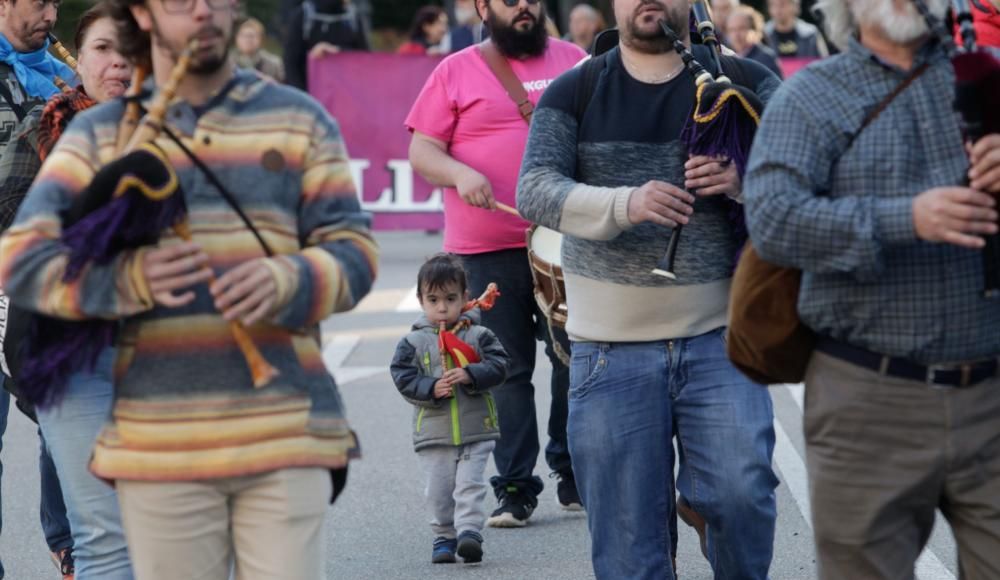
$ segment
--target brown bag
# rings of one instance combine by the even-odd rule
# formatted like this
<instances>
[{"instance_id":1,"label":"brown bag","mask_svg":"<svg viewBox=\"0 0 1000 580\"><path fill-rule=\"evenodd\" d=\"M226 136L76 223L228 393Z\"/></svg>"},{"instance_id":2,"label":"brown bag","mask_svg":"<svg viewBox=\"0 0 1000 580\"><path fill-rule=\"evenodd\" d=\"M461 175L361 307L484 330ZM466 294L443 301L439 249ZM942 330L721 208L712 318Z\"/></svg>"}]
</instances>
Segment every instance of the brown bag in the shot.
<instances>
[{"instance_id":1,"label":"brown bag","mask_svg":"<svg viewBox=\"0 0 1000 580\"><path fill-rule=\"evenodd\" d=\"M753 381L763 384L797 383L803 380L810 356L816 341L816 333L801 323L798 315L797 304L802 272L796 269L780 267L762 260L748 241L744 248L733 277L729 309L729 325L727 337L727 353L732 363Z\"/></svg>"},{"instance_id":2,"label":"brown bag","mask_svg":"<svg viewBox=\"0 0 1000 580\"><path fill-rule=\"evenodd\" d=\"M776 266L761 259L748 241L744 248L733 277L730 297L727 353L731 362L750 379L762 384L798 383L803 380L817 337L811 329L801 323L798 315L797 304L802 274L800 270ZM849 149L861 132L874 121L899 94L928 69L930 63L925 63L910 72L900 83L867 114L861 125L848 139L845 150Z\"/></svg>"}]
</instances>

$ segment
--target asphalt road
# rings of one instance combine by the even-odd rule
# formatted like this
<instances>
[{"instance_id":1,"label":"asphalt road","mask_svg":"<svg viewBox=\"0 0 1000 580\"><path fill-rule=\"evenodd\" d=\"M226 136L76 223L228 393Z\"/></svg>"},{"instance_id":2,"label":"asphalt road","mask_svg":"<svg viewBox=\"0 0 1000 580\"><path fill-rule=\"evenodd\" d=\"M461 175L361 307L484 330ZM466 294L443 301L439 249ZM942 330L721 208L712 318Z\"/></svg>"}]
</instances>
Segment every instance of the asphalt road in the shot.
<instances>
[{"instance_id":1,"label":"asphalt road","mask_svg":"<svg viewBox=\"0 0 1000 580\"><path fill-rule=\"evenodd\" d=\"M472 579L571 580L593 578L589 558L589 543L585 515L561 511L555 500L555 481L545 477L548 471L540 457L537 472L547 483L529 527L521 529L486 529L484 563L476 565L430 565L431 534L422 498L423 477L410 443L410 409L392 386L387 369L395 345L417 315L412 295L417 269L423 258L440 249L441 237L431 233L379 234L382 252L380 276L373 293L353 312L331 318L324 324L325 358L338 380L353 425L361 437L364 459L353 463L347 489L328 514L328 578L340 580L405 580L431 577ZM3 444L3 531L0 537L0 554L10 580L57 579L59 575L50 561L38 521L37 437L32 425L13 409ZM777 443L774 465L782 482L778 489L778 524L771 576L772 580L808 580L815 577L810 523L801 426L801 386L780 386L770 388L775 403ZM954 542L941 519L917 569L920 580L954 580L957 576ZM711 570L700 554L696 535L682 524L677 569L682 580L711 580ZM547 420L548 362L536 369L537 400L541 425Z\"/></svg>"}]
</instances>

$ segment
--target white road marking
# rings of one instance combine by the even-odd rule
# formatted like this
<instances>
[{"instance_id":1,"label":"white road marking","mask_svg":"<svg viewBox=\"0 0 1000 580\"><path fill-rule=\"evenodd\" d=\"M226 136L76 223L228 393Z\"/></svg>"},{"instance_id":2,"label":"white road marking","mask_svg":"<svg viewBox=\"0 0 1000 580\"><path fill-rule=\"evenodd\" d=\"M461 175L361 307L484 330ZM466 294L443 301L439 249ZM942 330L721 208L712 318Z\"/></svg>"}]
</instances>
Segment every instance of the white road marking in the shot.
<instances>
[{"instance_id":1,"label":"white road marking","mask_svg":"<svg viewBox=\"0 0 1000 580\"><path fill-rule=\"evenodd\" d=\"M405 297L399 303L396 307L396 312L420 312L421 310L420 304L416 296L417 288L415 284L410 291L406 293Z\"/></svg>"},{"instance_id":2,"label":"white road marking","mask_svg":"<svg viewBox=\"0 0 1000 580\"><path fill-rule=\"evenodd\" d=\"M374 376L387 371L388 366L370 367L372 366L345 367L344 363L361 341L361 336L354 334L335 334L329 342L323 347L323 359L327 368L333 375L339 385L345 385L355 381Z\"/></svg>"}]
</instances>

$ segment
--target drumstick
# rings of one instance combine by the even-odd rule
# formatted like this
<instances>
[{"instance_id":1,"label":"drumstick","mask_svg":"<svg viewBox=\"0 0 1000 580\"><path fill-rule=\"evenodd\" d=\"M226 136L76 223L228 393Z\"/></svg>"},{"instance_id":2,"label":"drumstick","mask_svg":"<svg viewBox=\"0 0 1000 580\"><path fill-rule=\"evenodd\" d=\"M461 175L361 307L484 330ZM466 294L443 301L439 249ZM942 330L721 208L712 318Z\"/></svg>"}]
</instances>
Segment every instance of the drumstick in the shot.
<instances>
[{"instance_id":1,"label":"drumstick","mask_svg":"<svg viewBox=\"0 0 1000 580\"><path fill-rule=\"evenodd\" d=\"M517 217L522 217L518 210L513 207L506 204L500 202L496 202L497 209Z\"/></svg>"}]
</instances>

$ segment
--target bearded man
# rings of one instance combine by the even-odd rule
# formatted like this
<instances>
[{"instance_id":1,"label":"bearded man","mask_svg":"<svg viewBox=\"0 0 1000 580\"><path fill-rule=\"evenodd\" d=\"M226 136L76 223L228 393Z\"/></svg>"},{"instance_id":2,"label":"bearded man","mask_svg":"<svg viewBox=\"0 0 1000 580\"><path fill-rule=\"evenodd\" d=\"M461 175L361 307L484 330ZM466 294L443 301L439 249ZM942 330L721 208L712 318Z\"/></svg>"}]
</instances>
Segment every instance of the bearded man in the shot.
<instances>
[{"instance_id":1,"label":"bearded man","mask_svg":"<svg viewBox=\"0 0 1000 580\"><path fill-rule=\"evenodd\" d=\"M742 194L736 166L725 159L689 155L679 136L695 102L695 82L659 26L661 18L687 42L688 4L686 0L615 0L614 9L620 35L619 46L593 59L601 64L591 97L580 114L578 99L591 62L559 78L545 93L536 111L518 185L517 206L528 219L564 233L562 250L569 314L567 329L572 341L570 370L569 443L592 538L592 562L598 579L635 580L673 578L670 550L676 538L668 530L674 508L674 463L679 458L677 512L706 531L703 547L717 578L765 579L770 565L776 513L774 491L777 481L770 464L775 440L772 405L767 390L743 377L727 360L724 341L732 268L740 237L728 216ZM779 84L777 78L755 61L732 59L729 72L766 101ZM682 249L677 251L676 281L652 273L677 224L684 224ZM697 55L709 67L709 53L699 45ZM675 457L672 439L676 436L679 454Z\"/></svg>"},{"instance_id":2,"label":"bearded man","mask_svg":"<svg viewBox=\"0 0 1000 580\"><path fill-rule=\"evenodd\" d=\"M525 231L530 224L519 217L495 212L498 201L513 206L517 178L529 126L483 57L483 49L496 49L535 104L550 82L586 55L575 45L546 36L544 5L537 0L477 0L476 6L490 32L490 39L449 56L431 74L405 122L413 135L409 156L415 170L433 185L444 187L445 224L444 249L461 256L468 272L470 293L477 296L489 282L496 282L504 296L492 310L483 313L482 324L494 332L512 358L507 383L495 393L502 435L493 453L499 475L490 480L500 504L486 523L495 527L524 527L535 507L544 483L533 473L539 449L533 380L538 336L544 338L553 368L551 380L552 398L546 452L547 464L560 479L557 489L560 504L567 509L580 509L566 438L568 370L553 353L552 340L557 340L568 350L566 335L557 328L553 338L534 300L531 274L526 250Z\"/></svg>"},{"instance_id":3,"label":"bearded man","mask_svg":"<svg viewBox=\"0 0 1000 580\"><path fill-rule=\"evenodd\" d=\"M1000 345L1000 302L983 297L982 235L997 233L996 193L1000 193L1000 134L990 134L967 146L963 142L959 116L950 107L955 98L955 77L941 41L933 36L910 0L824 0L821 4L832 40L845 52L798 72L775 96L764 115L751 156L745 190L751 238L762 259L804 271L797 307L802 321L820 337L806 374L804 425L819 576L824 579L910 579L940 509L953 528L962 578L1000 578L1000 379L997 374ZM948 2L932 0L929 10L943 18Z\"/></svg>"},{"instance_id":4,"label":"bearded man","mask_svg":"<svg viewBox=\"0 0 1000 580\"><path fill-rule=\"evenodd\" d=\"M16 305L59 318L119 320L114 406L94 444L89 467L97 477L114 482L136 580L171 578L320 580L325 577L323 521L341 471L358 450L333 379L321 364L320 346L309 334L328 315L351 308L367 294L376 273L377 251L351 178L345 146L336 122L308 95L236 68L230 56L236 5L228 0L111 0L112 18L118 27L119 52L133 62L153 64L147 86L158 99L185 47L198 40L189 66L166 113L164 131L151 143L121 159L115 148L125 103L119 98L77 114L48 157L13 223L0 242L0 282ZM78 276L66 276L69 249L60 239L67 208L98 184L164 171L169 166L185 200L191 241L164 232L158 243L124 251L106 262L88 264ZM238 321L278 373L265 385L256 384L228 321Z\"/></svg>"}]
</instances>

